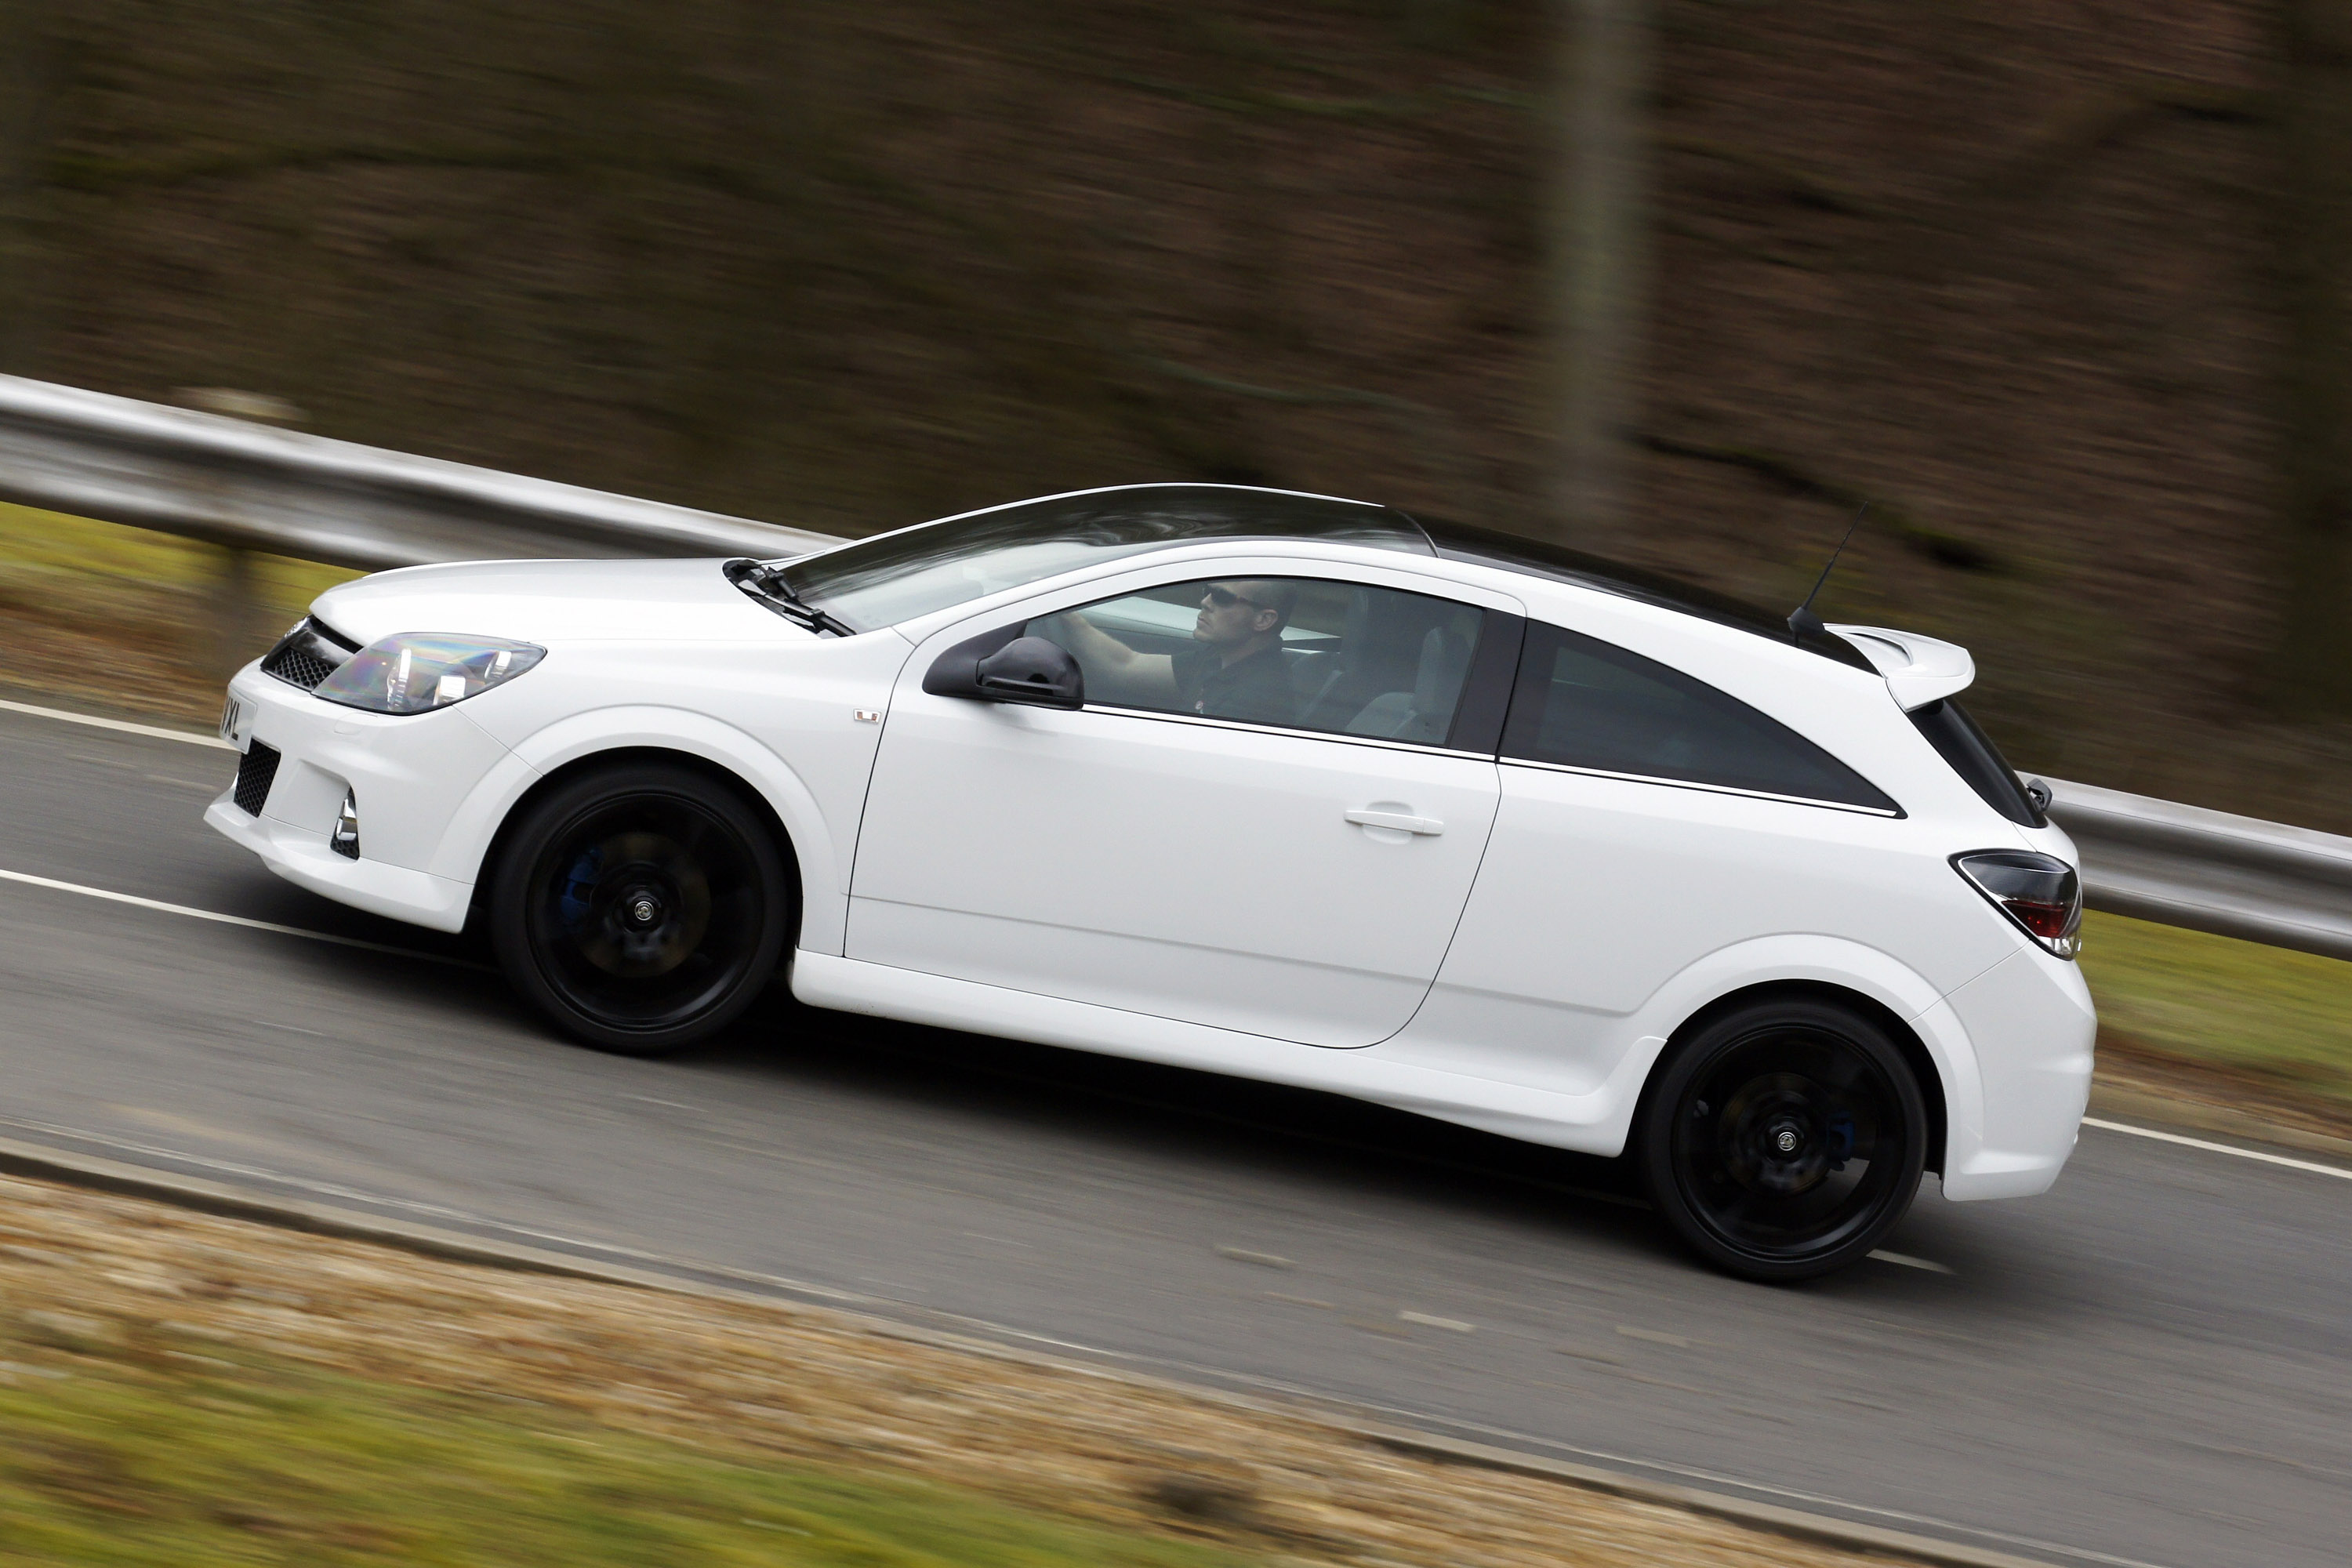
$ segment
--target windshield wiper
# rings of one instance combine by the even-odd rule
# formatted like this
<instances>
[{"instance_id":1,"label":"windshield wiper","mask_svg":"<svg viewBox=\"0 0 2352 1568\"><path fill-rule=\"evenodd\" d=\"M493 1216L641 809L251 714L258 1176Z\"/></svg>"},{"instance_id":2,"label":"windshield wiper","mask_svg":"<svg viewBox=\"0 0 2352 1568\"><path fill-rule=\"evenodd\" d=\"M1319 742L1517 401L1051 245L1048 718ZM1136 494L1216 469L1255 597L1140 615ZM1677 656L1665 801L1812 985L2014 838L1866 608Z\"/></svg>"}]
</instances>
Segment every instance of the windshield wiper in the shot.
<instances>
[{"instance_id":1,"label":"windshield wiper","mask_svg":"<svg viewBox=\"0 0 2352 1568\"><path fill-rule=\"evenodd\" d=\"M769 565L751 558L740 558L727 562L723 569L730 581L775 613L807 628L838 637L856 636L856 628L825 611L801 599L783 578L782 567Z\"/></svg>"}]
</instances>

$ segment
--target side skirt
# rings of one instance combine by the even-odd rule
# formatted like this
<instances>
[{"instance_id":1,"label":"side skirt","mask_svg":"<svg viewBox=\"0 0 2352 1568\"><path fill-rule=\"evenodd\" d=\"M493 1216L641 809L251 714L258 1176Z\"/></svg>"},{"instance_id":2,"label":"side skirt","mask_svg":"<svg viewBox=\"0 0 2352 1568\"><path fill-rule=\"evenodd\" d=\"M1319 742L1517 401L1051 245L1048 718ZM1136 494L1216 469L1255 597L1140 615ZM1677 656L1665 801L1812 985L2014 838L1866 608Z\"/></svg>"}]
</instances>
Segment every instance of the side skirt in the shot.
<instances>
[{"instance_id":1,"label":"side skirt","mask_svg":"<svg viewBox=\"0 0 2352 1568\"><path fill-rule=\"evenodd\" d=\"M802 950L793 954L793 994L810 1005L1181 1067L1337 1093L1549 1146L1612 1156L1622 1152L1624 1113L1640 1085L1611 1082L1584 1096L1568 1096L1384 1059L1379 1047L1328 1049ZM1654 1058L1655 1045L1633 1056L1644 1061Z\"/></svg>"}]
</instances>

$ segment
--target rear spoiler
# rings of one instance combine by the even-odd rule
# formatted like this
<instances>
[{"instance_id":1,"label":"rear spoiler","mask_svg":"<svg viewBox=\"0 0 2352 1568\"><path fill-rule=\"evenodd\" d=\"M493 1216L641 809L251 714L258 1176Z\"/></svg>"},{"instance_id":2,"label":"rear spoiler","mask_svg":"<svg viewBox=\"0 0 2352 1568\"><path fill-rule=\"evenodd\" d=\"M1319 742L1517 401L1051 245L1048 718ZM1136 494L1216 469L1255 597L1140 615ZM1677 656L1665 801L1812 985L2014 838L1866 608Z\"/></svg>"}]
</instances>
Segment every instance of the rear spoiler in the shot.
<instances>
[{"instance_id":1,"label":"rear spoiler","mask_svg":"<svg viewBox=\"0 0 2352 1568\"><path fill-rule=\"evenodd\" d=\"M1899 707L1909 712L1964 690L1974 679L1974 663L1969 650L1957 645L1917 634L1874 626L1833 625L1827 627L1859 650L1881 675Z\"/></svg>"}]
</instances>

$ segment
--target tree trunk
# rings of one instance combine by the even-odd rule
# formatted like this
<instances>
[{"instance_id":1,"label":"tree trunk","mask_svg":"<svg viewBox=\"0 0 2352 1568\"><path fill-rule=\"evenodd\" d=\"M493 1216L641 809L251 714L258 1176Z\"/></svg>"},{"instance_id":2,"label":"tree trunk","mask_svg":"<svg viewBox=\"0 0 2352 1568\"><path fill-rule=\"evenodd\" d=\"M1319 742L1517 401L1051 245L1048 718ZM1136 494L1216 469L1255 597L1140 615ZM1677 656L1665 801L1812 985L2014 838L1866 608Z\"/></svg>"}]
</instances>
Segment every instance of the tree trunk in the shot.
<instances>
[{"instance_id":1,"label":"tree trunk","mask_svg":"<svg viewBox=\"0 0 2352 1568\"><path fill-rule=\"evenodd\" d=\"M0 0L0 373L26 374L38 343L43 290L39 266L39 174L58 54L51 0Z\"/></svg>"},{"instance_id":2,"label":"tree trunk","mask_svg":"<svg viewBox=\"0 0 2352 1568\"><path fill-rule=\"evenodd\" d=\"M1552 94L1555 177L1549 195L1551 303L1557 349L1554 382L1557 436L1552 514L1557 535L1565 542L1605 552L1622 545L1632 529L1630 434L1638 421L1638 385L1648 288L1649 107L1655 0L1555 0L1556 56Z\"/></svg>"},{"instance_id":3,"label":"tree trunk","mask_svg":"<svg viewBox=\"0 0 2352 1568\"><path fill-rule=\"evenodd\" d=\"M2352 717L2352 0L2283 0L2285 78L2282 106L2284 207L2280 218L2280 253L2286 334L2282 418L2282 506L2285 549L2284 625L2273 686L2279 707L2293 717Z\"/></svg>"}]
</instances>

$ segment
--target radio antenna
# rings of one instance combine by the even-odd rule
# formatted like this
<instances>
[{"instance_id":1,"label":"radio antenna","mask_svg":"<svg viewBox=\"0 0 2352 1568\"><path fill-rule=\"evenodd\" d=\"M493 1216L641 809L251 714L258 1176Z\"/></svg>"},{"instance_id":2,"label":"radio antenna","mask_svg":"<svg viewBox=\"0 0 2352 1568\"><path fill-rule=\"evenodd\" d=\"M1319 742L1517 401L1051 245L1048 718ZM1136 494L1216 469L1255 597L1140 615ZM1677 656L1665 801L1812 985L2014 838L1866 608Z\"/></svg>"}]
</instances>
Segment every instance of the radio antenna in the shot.
<instances>
[{"instance_id":1,"label":"radio antenna","mask_svg":"<svg viewBox=\"0 0 2352 1568\"><path fill-rule=\"evenodd\" d=\"M1791 643L1801 643L1804 636L1810 634L1827 635L1827 628L1812 609L1813 602L1828 581L1842 553L1872 503L1865 499L1860 506L1804 602L1786 619L1791 632Z\"/></svg>"}]
</instances>

